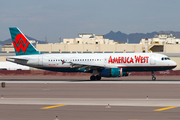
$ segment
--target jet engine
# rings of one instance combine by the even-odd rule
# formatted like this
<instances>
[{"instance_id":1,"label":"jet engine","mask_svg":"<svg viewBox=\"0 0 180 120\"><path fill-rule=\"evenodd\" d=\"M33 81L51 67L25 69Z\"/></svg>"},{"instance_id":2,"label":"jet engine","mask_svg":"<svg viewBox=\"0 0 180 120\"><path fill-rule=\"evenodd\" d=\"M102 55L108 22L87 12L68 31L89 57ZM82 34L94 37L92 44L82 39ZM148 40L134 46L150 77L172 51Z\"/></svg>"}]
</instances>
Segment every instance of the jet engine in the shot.
<instances>
[{"instance_id":1,"label":"jet engine","mask_svg":"<svg viewBox=\"0 0 180 120\"><path fill-rule=\"evenodd\" d=\"M123 69L121 68L105 68L107 69L103 69L100 73L99 76L104 77L117 77L128 76L129 74L129 72L123 72Z\"/></svg>"}]
</instances>

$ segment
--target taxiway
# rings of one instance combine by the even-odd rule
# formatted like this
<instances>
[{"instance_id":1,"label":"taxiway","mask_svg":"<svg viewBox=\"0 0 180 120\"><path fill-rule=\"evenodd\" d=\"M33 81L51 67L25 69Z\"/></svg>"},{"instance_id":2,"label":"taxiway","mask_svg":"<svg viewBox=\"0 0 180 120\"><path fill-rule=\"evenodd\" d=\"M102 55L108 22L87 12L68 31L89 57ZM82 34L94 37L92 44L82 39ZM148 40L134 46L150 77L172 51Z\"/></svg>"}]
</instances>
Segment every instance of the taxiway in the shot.
<instances>
[{"instance_id":1,"label":"taxiway","mask_svg":"<svg viewBox=\"0 0 180 120\"><path fill-rule=\"evenodd\" d=\"M162 120L180 119L179 113L180 111L180 97L179 93L180 89L180 80L179 76L157 76L158 80L156 81L151 81L150 76L130 76L126 78L104 79L101 81L91 81L87 80L88 76L75 77L65 76L58 78L55 76L10 76L1 76L0 81L6 83L5 88L0 88L0 114L1 119L6 120L12 119L16 120L33 119L41 119L45 120L54 119L58 115L58 119L62 119L71 120L71 119L80 120L85 119L90 120L94 119L103 120L114 120L118 119L129 120L155 120L164 119ZM48 109L41 109L46 108Z\"/></svg>"}]
</instances>

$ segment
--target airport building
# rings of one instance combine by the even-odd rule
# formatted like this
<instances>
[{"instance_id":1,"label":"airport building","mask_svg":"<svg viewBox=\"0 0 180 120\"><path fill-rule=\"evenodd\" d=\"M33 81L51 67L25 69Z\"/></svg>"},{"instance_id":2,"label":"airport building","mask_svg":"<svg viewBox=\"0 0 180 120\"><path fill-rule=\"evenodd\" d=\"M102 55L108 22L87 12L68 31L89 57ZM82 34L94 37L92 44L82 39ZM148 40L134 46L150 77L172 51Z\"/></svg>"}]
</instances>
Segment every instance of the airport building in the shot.
<instances>
[{"instance_id":1,"label":"airport building","mask_svg":"<svg viewBox=\"0 0 180 120\"><path fill-rule=\"evenodd\" d=\"M174 35L170 34L156 34L154 38L147 38L141 39L139 44L118 43L113 40L106 39L105 40L103 35L87 34L82 33L84 34L78 34L79 38L67 39L63 39L63 42L59 43L55 43L41 44L36 43L35 48L39 51L43 53L94 53L134 53L149 52L160 53L164 54L168 56L177 63L177 67L173 70L180 70L180 39L176 39ZM15 55L14 49L12 44L10 43L6 43L8 44L3 45L0 52L0 61L6 61L7 57ZM36 42L32 41L30 41L34 44Z\"/></svg>"},{"instance_id":2,"label":"airport building","mask_svg":"<svg viewBox=\"0 0 180 120\"><path fill-rule=\"evenodd\" d=\"M164 53L180 53L180 48L179 50L180 44L180 39L176 39L174 35L170 34L156 34L154 38L142 39L140 42L141 45L142 43L142 52L145 52L145 48L147 45L148 51L149 52Z\"/></svg>"}]
</instances>

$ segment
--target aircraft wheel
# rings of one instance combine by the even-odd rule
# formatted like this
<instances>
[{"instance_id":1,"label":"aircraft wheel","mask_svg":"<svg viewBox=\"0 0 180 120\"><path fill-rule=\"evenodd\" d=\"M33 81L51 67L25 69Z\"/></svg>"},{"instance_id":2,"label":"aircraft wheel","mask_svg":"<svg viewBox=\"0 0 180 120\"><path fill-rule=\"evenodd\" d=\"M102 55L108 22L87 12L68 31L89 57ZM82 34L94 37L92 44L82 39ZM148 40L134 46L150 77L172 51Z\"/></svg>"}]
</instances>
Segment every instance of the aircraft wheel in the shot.
<instances>
[{"instance_id":1,"label":"aircraft wheel","mask_svg":"<svg viewBox=\"0 0 180 120\"><path fill-rule=\"evenodd\" d=\"M101 80L101 76L97 75L96 74L96 79L99 80Z\"/></svg>"},{"instance_id":2,"label":"aircraft wheel","mask_svg":"<svg viewBox=\"0 0 180 120\"><path fill-rule=\"evenodd\" d=\"M95 80L96 78L93 74L90 78L90 80Z\"/></svg>"},{"instance_id":3,"label":"aircraft wheel","mask_svg":"<svg viewBox=\"0 0 180 120\"><path fill-rule=\"evenodd\" d=\"M156 77L153 76L152 79L154 82L156 79Z\"/></svg>"}]
</instances>

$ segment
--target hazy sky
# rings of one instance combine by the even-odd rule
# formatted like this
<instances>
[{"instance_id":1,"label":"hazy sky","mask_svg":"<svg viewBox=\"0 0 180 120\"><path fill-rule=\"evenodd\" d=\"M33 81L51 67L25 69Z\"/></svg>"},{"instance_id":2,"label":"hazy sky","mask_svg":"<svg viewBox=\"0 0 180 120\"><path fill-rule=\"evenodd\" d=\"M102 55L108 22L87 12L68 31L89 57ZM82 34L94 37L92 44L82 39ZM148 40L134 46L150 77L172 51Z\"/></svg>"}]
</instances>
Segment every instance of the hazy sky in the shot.
<instances>
[{"instance_id":1,"label":"hazy sky","mask_svg":"<svg viewBox=\"0 0 180 120\"><path fill-rule=\"evenodd\" d=\"M10 38L9 27L19 27L23 33L31 37L35 38L39 40L45 40L46 35L48 42L59 42L59 37L64 38L76 38L78 33L93 33L98 35L102 35L106 34L111 31L111 30L115 32L120 31L127 34L132 33L144 33L163 30L164 31L172 30L173 31L180 31L180 0L0 0L0 40L4 40Z\"/></svg>"}]
</instances>

